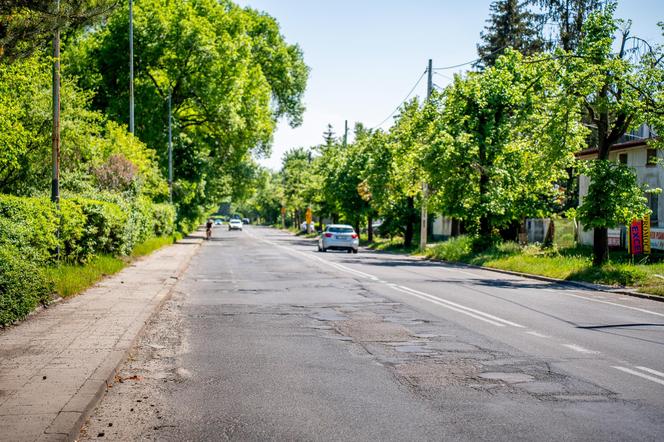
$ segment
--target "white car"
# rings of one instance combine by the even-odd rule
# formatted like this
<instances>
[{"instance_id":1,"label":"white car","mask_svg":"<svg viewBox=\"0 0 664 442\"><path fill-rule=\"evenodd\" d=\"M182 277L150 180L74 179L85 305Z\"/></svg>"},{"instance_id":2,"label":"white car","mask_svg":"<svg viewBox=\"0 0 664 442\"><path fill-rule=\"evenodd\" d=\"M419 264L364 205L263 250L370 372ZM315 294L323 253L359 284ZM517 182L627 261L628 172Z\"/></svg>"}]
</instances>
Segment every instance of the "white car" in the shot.
<instances>
[{"instance_id":1,"label":"white car","mask_svg":"<svg viewBox=\"0 0 664 442\"><path fill-rule=\"evenodd\" d=\"M357 253L359 246L359 237L351 225L334 224L332 225L328 225L324 231L319 237L318 244L318 251L325 252L328 250L345 250L349 253Z\"/></svg>"},{"instance_id":2,"label":"white car","mask_svg":"<svg viewBox=\"0 0 664 442\"><path fill-rule=\"evenodd\" d=\"M242 231L243 229L243 224L241 220L239 219L231 219L228 225L228 229L229 231L234 230L238 230Z\"/></svg>"}]
</instances>

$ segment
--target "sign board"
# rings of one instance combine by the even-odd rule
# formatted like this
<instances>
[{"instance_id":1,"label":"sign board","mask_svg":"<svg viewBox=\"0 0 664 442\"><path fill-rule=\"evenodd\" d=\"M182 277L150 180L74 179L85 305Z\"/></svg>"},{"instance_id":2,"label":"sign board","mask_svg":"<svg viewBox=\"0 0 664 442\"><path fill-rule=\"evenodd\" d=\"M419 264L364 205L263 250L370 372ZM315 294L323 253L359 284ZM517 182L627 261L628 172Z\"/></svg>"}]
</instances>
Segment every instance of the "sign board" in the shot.
<instances>
[{"instance_id":1,"label":"sign board","mask_svg":"<svg viewBox=\"0 0 664 442\"><path fill-rule=\"evenodd\" d=\"M286 211L285 207L282 207L281 209L281 213L282 217L285 216L286 212Z\"/></svg>"},{"instance_id":2,"label":"sign board","mask_svg":"<svg viewBox=\"0 0 664 442\"><path fill-rule=\"evenodd\" d=\"M621 245L621 229L608 229L608 246L611 247L620 247Z\"/></svg>"},{"instance_id":3,"label":"sign board","mask_svg":"<svg viewBox=\"0 0 664 442\"><path fill-rule=\"evenodd\" d=\"M312 213L311 208L307 208L305 216L307 225L310 225L312 222Z\"/></svg>"},{"instance_id":4,"label":"sign board","mask_svg":"<svg viewBox=\"0 0 664 442\"><path fill-rule=\"evenodd\" d=\"M650 216L646 215L643 220L642 226L643 238L643 254L651 254L651 245L650 222Z\"/></svg>"},{"instance_id":5,"label":"sign board","mask_svg":"<svg viewBox=\"0 0 664 442\"><path fill-rule=\"evenodd\" d=\"M643 253L643 237L642 220L634 220L631 224L629 230L629 237L630 253L633 255L638 255Z\"/></svg>"},{"instance_id":6,"label":"sign board","mask_svg":"<svg viewBox=\"0 0 664 442\"><path fill-rule=\"evenodd\" d=\"M664 250L664 229L650 228L650 244L652 249Z\"/></svg>"}]
</instances>

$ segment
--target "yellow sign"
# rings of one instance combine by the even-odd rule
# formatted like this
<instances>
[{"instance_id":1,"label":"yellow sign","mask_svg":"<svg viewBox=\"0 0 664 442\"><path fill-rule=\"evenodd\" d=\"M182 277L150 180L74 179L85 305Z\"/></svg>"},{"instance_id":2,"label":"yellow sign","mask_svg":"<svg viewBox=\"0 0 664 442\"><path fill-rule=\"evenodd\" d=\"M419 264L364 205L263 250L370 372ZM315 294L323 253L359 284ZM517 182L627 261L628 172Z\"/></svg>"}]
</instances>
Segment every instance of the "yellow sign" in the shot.
<instances>
[{"instance_id":1,"label":"yellow sign","mask_svg":"<svg viewBox=\"0 0 664 442\"><path fill-rule=\"evenodd\" d=\"M284 215L285 217L286 211L285 207L282 207L281 210L281 214L283 217Z\"/></svg>"},{"instance_id":2,"label":"yellow sign","mask_svg":"<svg viewBox=\"0 0 664 442\"><path fill-rule=\"evenodd\" d=\"M307 208L305 218L306 216L306 221L307 225L311 224L312 220L312 213L311 208Z\"/></svg>"},{"instance_id":3,"label":"yellow sign","mask_svg":"<svg viewBox=\"0 0 664 442\"><path fill-rule=\"evenodd\" d=\"M643 254L651 254L651 245L650 222L650 215L646 215L643 220L643 228L642 226L643 234Z\"/></svg>"}]
</instances>

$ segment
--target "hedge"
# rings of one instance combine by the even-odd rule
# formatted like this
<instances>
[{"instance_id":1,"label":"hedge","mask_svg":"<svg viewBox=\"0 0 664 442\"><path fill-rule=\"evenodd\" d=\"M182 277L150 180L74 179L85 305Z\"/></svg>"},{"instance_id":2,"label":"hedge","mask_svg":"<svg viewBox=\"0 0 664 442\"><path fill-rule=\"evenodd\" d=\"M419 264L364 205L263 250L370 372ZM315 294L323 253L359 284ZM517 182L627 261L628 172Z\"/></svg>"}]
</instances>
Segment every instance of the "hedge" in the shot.
<instances>
[{"instance_id":1,"label":"hedge","mask_svg":"<svg viewBox=\"0 0 664 442\"><path fill-rule=\"evenodd\" d=\"M135 246L153 236L169 235L173 233L175 220L175 208L169 204L156 204L146 197L124 198L118 194L100 195L106 201L75 196L61 200L59 210L48 198L20 197L0 194L0 325L5 325L23 317L35 308L38 303L47 301L53 287L40 268L58 260L73 263L85 263L98 254L119 255L129 255Z\"/></svg>"},{"instance_id":2,"label":"hedge","mask_svg":"<svg viewBox=\"0 0 664 442\"><path fill-rule=\"evenodd\" d=\"M33 262L22 258L16 248L9 246L0 246L0 326L4 326L25 317L39 304L47 304L53 291L53 284L45 275L42 269Z\"/></svg>"}]
</instances>

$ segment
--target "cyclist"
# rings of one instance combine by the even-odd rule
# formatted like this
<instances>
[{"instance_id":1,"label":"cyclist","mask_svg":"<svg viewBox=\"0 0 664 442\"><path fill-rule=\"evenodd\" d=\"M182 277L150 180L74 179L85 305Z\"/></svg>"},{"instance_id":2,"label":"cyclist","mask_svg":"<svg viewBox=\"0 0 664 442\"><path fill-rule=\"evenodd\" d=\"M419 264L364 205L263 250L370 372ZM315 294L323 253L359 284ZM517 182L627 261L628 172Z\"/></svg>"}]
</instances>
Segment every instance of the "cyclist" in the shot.
<instances>
[{"instance_id":1,"label":"cyclist","mask_svg":"<svg viewBox=\"0 0 664 442\"><path fill-rule=\"evenodd\" d=\"M211 238L212 234L212 229L213 223L212 219L208 219L206 225L206 240L208 240Z\"/></svg>"}]
</instances>

